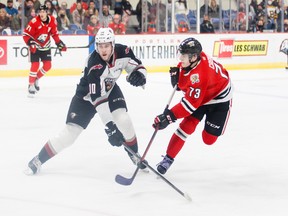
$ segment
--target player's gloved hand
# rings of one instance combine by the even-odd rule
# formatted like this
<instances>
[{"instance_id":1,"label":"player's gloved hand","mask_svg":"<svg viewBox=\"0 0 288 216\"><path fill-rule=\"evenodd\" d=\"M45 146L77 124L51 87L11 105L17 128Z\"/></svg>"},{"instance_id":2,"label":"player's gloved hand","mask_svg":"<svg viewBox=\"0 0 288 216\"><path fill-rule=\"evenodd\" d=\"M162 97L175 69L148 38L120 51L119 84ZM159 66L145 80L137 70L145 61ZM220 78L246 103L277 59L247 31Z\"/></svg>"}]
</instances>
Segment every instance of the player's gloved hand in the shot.
<instances>
[{"instance_id":1,"label":"player's gloved hand","mask_svg":"<svg viewBox=\"0 0 288 216\"><path fill-rule=\"evenodd\" d=\"M178 83L179 79L179 68L177 67L170 67L169 74L170 72L171 84L174 89L175 85L179 84ZM177 90L181 90L178 88L177 86Z\"/></svg>"},{"instance_id":2,"label":"player's gloved hand","mask_svg":"<svg viewBox=\"0 0 288 216\"><path fill-rule=\"evenodd\" d=\"M115 146L120 147L125 141L123 134L122 134L114 123L114 122L111 121L106 124L106 126L105 131L108 137L108 140L112 146Z\"/></svg>"},{"instance_id":3,"label":"player's gloved hand","mask_svg":"<svg viewBox=\"0 0 288 216\"><path fill-rule=\"evenodd\" d=\"M164 113L159 115L155 117L154 122L154 124L152 125L155 129L158 128L159 130L164 129L170 124L176 121L177 119L171 110L167 109L165 109Z\"/></svg>"},{"instance_id":4,"label":"player's gloved hand","mask_svg":"<svg viewBox=\"0 0 288 216\"><path fill-rule=\"evenodd\" d=\"M29 47L30 53L34 54L34 52L35 54L37 50L36 45L30 45Z\"/></svg>"},{"instance_id":5,"label":"player's gloved hand","mask_svg":"<svg viewBox=\"0 0 288 216\"><path fill-rule=\"evenodd\" d=\"M34 40L30 39L27 44L29 47L30 53L34 53L32 54L36 53L37 50L36 43Z\"/></svg>"},{"instance_id":6,"label":"player's gloved hand","mask_svg":"<svg viewBox=\"0 0 288 216\"><path fill-rule=\"evenodd\" d=\"M60 40L60 42L56 44L59 50L62 51L66 51L67 49L66 45L64 44L62 40Z\"/></svg>"},{"instance_id":7,"label":"player's gloved hand","mask_svg":"<svg viewBox=\"0 0 288 216\"><path fill-rule=\"evenodd\" d=\"M138 86L142 86L146 84L146 78L144 74L138 71L134 71L127 77L127 81L132 85L138 87Z\"/></svg>"}]
</instances>

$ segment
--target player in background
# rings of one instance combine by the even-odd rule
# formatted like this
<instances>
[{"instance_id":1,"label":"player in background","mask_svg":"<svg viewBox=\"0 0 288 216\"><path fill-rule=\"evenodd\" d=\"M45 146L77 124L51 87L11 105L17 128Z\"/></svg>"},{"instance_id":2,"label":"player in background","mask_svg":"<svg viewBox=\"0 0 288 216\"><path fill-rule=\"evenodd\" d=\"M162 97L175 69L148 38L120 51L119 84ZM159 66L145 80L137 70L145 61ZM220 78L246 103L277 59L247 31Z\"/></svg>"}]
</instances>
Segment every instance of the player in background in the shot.
<instances>
[{"instance_id":1,"label":"player in background","mask_svg":"<svg viewBox=\"0 0 288 216\"><path fill-rule=\"evenodd\" d=\"M178 129L174 133L171 138L166 151L166 155L161 162L157 165L157 169L161 174L165 174L182 148L188 136L192 134L200 121L201 121L206 114L204 129L202 135L203 142L208 145L215 143L218 137L223 134L228 120L230 111L232 104L232 85L227 70L220 64L209 57L203 52L200 42L193 38L186 38L179 46L178 53L180 61L177 67L170 67L171 83L173 87L177 85L177 90L181 90L184 94L180 102L170 109L166 109L163 114L158 115L154 120L153 128L158 127L160 130L166 128L169 124L174 122L178 119L183 119L179 125Z\"/></svg>"},{"instance_id":2,"label":"player in background","mask_svg":"<svg viewBox=\"0 0 288 216\"><path fill-rule=\"evenodd\" d=\"M23 38L25 42L29 48L30 52L30 60L31 64L29 76L28 96L33 97L36 92L40 90L39 85L39 79L45 75L51 68L51 42L50 37L52 37L60 51L66 51L66 47L64 43L60 40L57 29L57 22L55 18L47 13L48 9L46 5L41 5L39 10L39 14L29 22L26 28L23 33ZM44 64L40 67L40 61Z\"/></svg>"},{"instance_id":3,"label":"player in background","mask_svg":"<svg viewBox=\"0 0 288 216\"><path fill-rule=\"evenodd\" d=\"M77 138L88 125L97 111L104 125L106 125L105 131L108 136L108 140L112 146L120 146L124 143L140 156L138 152L138 148L137 139L132 122L128 113L125 99L120 88L116 82L125 68L127 74L127 81L132 85L138 87L146 84L146 70L141 61L137 58L129 47L121 44L115 44L115 37L112 28L100 28L95 38L95 50L89 56L80 81L76 88L76 92L71 101L66 120L66 124L63 130L54 137L50 138L40 151L28 164L28 169L24 172L30 176L39 172L42 164L53 157L65 148L72 145ZM142 169L146 168L139 160L125 149L133 163L138 165Z\"/></svg>"}]
</instances>

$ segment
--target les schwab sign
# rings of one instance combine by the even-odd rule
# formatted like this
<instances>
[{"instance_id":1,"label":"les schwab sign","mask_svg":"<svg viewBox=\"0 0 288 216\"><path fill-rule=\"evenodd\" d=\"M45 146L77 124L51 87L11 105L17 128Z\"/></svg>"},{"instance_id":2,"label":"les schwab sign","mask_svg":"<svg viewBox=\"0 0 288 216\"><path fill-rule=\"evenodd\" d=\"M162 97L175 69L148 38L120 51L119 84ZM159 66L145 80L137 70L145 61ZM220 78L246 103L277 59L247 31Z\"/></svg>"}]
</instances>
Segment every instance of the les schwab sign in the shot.
<instances>
[{"instance_id":1,"label":"les schwab sign","mask_svg":"<svg viewBox=\"0 0 288 216\"><path fill-rule=\"evenodd\" d=\"M268 40L237 40L237 41L233 39L222 39L224 40L216 41L214 42L213 55L214 57L223 58L230 58L234 56L265 56L267 55L268 47Z\"/></svg>"}]
</instances>

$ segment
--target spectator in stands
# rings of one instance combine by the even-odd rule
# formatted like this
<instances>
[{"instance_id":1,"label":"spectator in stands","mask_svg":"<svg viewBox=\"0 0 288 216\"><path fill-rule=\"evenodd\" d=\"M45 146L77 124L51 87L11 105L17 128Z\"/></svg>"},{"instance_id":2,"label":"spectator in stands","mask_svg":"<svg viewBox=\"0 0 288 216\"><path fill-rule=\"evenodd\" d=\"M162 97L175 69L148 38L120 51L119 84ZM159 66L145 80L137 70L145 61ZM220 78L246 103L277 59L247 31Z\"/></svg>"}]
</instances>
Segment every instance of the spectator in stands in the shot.
<instances>
[{"instance_id":1,"label":"spectator in stands","mask_svg":"<svg viewBox=\"0 0 288 216\"><path fill-rule=\"evenodd\" d=\"M67 17L69 20L70 24L73 23L73 19L71 13L70 14L70 9L68 9L68 5L66 1L62 1L60 6L60 10L61 9L65 10L65 13Z\"/></svg>"},{"instance_id":2,"label":"spectator in stands","mask_svg":"<svg viewBox=\"0 0 288 216\"><path fill-rule=\"evenodd\" d=\"M256 23L256 32L259 33L263 32L264 28L265 30L264 25L265 25L264 21L264 17L263 17L259 18L259 19Z\"/></svg>"},{"instance_id":3,"label":"spectator in stands","mask_svg":"<svg viewBox=\"0 0 288 216\"><path fill-rule=\"evenodd\" d=\"M5 29L10 29L11 23L11 18L7 16L7 12L6 12L5 8L1 8L0 11L0 36Z\"/></svg>"},{"instance_id":4,"label":"spectator in stands","mask_svg":"<svg viewBox=\"0 0 288 216\"><path fill-rule=\"evenodd\" d=\"M126 29L125 25L121 20L121 15L117 14L114 14L113 21L109 23L108 28L109 26L112 30L113 29L115 35L120 34L124 34L126 33Z\"/></svg>"},{"instance_id":5,"label":"spectator in stands","mask_svg":"<svg viewBox=\"0 0 288 216\"><path fill-rule=\"evenodd\" d=\"M66 14L66 10L61 8L59 11L57 18L56 17L57 23L57 29L60 33L61 32L64 30L68 30L70 25L70 23L69 19Z\"/></svg>"},{"instance_id":6,"label":"spectator in stands","mask_svg":"<svg viewBox=\"0 0 288 216\"><path fill-rule=\"evenodd\" d=\"M210 15L212 13L212 9L209 4L208 1L209 0L205 0L204 3L200 8L200 17L201 17L205 16L203 15L206 14Z\"/></svg>"},{"instance_id":7,"label":"spectator in stands","mask_svg":"<svg viewBox=\"0 0 288 216\"><path fill-rule=\"evenodd\" d=\"M97 9L94 1L90 1L88 5L88 9L92 8L93 9L93 13L97 16L99 16L99 10Z\"/></svg>"},{"instance_id":8,"label":"spectator in stands","mask_svg":"<svg viewBox=\"0 0 288 216\"><path fill-rule=\"evenodd\" d=\"M87 31L89 35L96 35L101 26L100 25L98 17L99 16L93 15L90 17L90 21L87 27Z\"/></svg>"},{"instance_id":9,"label":"spectator in stands","mask_svg":"<svg viewBox=\"0 0 288 216\"><path fill-rule=\"evenodd\" d=\"M44 4L47 6L48 10L47 14L48 13L50 15L54 16L56 19L58 15L58 8L55 2L55 0L53 0L53 1L55 5L53 5L52 1L48 0L45 0Z\"/></svg>"},{"instance_id":10,"label":"spectator in stands","mask_svg":"<svg viewBox=\"0 0 288 216\"><path fill-rule=\"evenodd\" d=\"M90 21L90 19L92 15L96 15L93 9L94 8L88 8L87 12L86 10L85 12L83 24L82 28L86 30L88 25Z\"/></svg>"},{"instance_id":11,"label":"spectator in stands","mask_svg":"<svg viewBox=\"0 0 288 216\"><path fill-rule=\"evenodd\" d=\"M33 8L31 8L27 17L28 23L34 18L37 16L36 10Z\"/></svg>"},{"instance_id":12,"label":"spectator in stands","mask_svg":"<svg viewBox=\"0 0 288 216\"><path fill-rule=\"evenodd\" d=\"M219 18L219 13L220 7L219 9L219 4L217 4L216 0L211 0L210 4L211 12L212 13L208 14L209 16L215 18Z\"/></svg>"},{"instance_id":13,"label":"spectator in stands","mask_svg":"<svg viewBox=\"0 0 288 216\"><path fill-rule=\"evenodd\" d=\"M6 5L0 2L0 9L7 7L6 6Z\"/></svg>"},{"instance_id":14,"label":"spectator in stands","mask_svg":"<svg viewBox=\"0 0 288 216\"><path fill-rule=\"evenodd\" d=\"M74 25L75 23L81 30L84 22L85 10L82 6L82 4L83 3L79 2L77 4L76 11L75 9L72 13L73 21Z\"/></svg>"},{"instance_id":15,"label":"spectator in stands","mask_svg":"<svg viewBox=\"0 0 288 216\"><path fill-rule=\"evenodd\" d=\"M102 20L100 20L100 22L101 26L106 27L108 27L109 23L113 21L113 16L110 14L109 9L110 11L110 6L108 4L104 4L103 2L102 9Z\"/></svg>"},{"instance_id":16,"label":"spectator in stands","mask_svg":"<svg viewBox=\"0 0 288 216\"><path fill-rule=\"evenodd\" d=\"M16 32L22 29L21 27L22 24L22 8L21 4L18 8L18 13L13 15L12 17L11 24L11 29ZM28 21L27 17L25 16L23 16L24 18L24 27L22 28L26 28Z\"/></svg>"},{"instance_id":17,"label":"spectator in stands","mask_svg":"<svg viewBox=\"0 0 288 216\"><path fill-rule=\"evenodd\" d=\"M122 0L115 0L114 13L114 14L118 14L122 15L123 12L122 7Z\"/></svg>"},{"instance_id":18,"label":"spectator in stands","mask_svg":"<svg viewBox=\"0 0 288 216\"><path fill-rule=\"evenodd\" d=\"M236 25L238 26L235 26L237 30L244 31L246 31L246 17L245 8L241 7L239 7L238 12L236 19Z\"/></svg>"},{"instance_id":19,"label":"spectator in stands","mask_svg":"<svg viewBox=\"0 0 288 216\"><path fill-rule=\"evenodd\" d=\"M83 9L86 10L88 9L88 7L87 3L86 3L81 0L76 0L76 3L72 3L74 4L70 7L70 13L72 14L75 9L76 11L77 5L79 2L81 4Z\"/></svg>"},{"instance_id":20,"label":"spectator in stands","mask_svg":"<svg viewBox=\"0 0 288 216\"><path fill-rule=\"evenodd\" d=\"M249 5L249 16L251 16L252 20L255 19L256 15L257 7L257 0L251 0L250 4Z\"/></svg>"},{"instance_id":21,"label":"spectator in stands","mask_svg":"<svg viewBox=\"0 0 288 216\"><path fill-rule=\"evenodd\" d=\"M284 32L288 32L288 22L285 22L284 20Z\"/></svg>"},{"instance_id":22,"label":"spectator in stands","mask_svg":"<svg viewBox=\"0 0 288 216\"><path fill-rule=\"evenodd\" d=\"M33 6L36 12L38 12L40 8L41 4L39 0L33 0L34 6Z\"/></svg>"},{"instance_id":23,"label":"spectator in stands","mask_svg":"<svg viewBox=\"0 0 288 216\"><path fill-rule=\"evenodd\" d=\"M17 9L13 7L13 0L7 0L7 6L5 8L6 11L8 16L12 16L11 17L15 14L15 15L18 14L18 10Z\"/></svg>"},{"instance_id":24,"label":"spectator in stands","mask_svg":"<svg viewBox=\"0 0 288 216\"><path fill-rule=\"evenodd\" d=\"M22 6L22 0L14 0L13 5L13 7L17 9L17 11L20 5Z\"/></svg>"},{"instance_id":25,"label":"spectator in stands","mask_svg":"<svg viewBox=\"0 0 288 216\"><path fill-rule=\"evenodd\" d=\"M25 2L24 13L24 14L27 18L30 14L31 7L32 9L34 6L34 2L31 0L26 0Z\"/></svg>"},{"instance_id":26,"label":"spectator in stands","mask_svg":"<svg viewBox=\"0 0 288 216\"><path fill-rule=\"evenodd\" d=\"M143 7L145 8L142 8L142 0L138 0L140 1L137 3L135 11L132 12L132 14L135 14L138 22L139 23L139 27L138 31L139 33L142 29L142 12L143 14L143 22L147 24L149 20L148 19L149 14L150 14L152 4L151 6L151 4L148 0L143 2Z\"/></svg>"},{"instance_id":27,"label":"spectator in stands","mask_svg":"<svg viewBox=\"0 0 288 216\"><path fill-rule=\"evenodd\" d=\"M188 30L190 29L190 25L187 15L189 13L189 9L188 9L186 0L179 0L175 2L175 13L177 25L179 27L180 22L182 23L181 25L186 25L188 26ZM181 17L180 21L179 19L179 18L176 17ZM185 21L187 23L185 24L184 23Z\"/></svg>"},{"instance_id":28,"label":"spectator in stands","mask_svg":"<svg viewBox=\"0 0 288 216\"><path fill-rule=\"evenodd\" d=\"M150 11L150 16L149 14L150 20L150 21L155 22L156 25L156 27L158 23L157 14L158 5L159 5L159 12L158 10L159 18L159 22L160 26L159 30L162 32L166 31L165 30L166 11L166 7L162 2L161 4L161 0L160 0L158 4L158 2L158 0L152 0L152 5Z\"/></svg>"},{"instance_id":29,"label":"spectator in stands","mask_svg":"<svg viewBox=\"0 0 288 216\"><path fill-rule=\"evenodd\" d=\"M128 0L115 0L114 14L118 14L121 15L122 18L122 22L126 24L124 25L127 25L129 20L130 15L131 15L133 10L132 6Z\"/></svg>"},{"instance_id":30,"label":"spectator in stands","mask_svg":"<svg viewBox=\"0 0 288 216\"><path fill-rule=\"evenodd\" d=\"M210 18L208 14L204 14L203 18L203 22L200 25L200 33L215 33L213 24L211 23Z\"/></svg>"}]
</instances>

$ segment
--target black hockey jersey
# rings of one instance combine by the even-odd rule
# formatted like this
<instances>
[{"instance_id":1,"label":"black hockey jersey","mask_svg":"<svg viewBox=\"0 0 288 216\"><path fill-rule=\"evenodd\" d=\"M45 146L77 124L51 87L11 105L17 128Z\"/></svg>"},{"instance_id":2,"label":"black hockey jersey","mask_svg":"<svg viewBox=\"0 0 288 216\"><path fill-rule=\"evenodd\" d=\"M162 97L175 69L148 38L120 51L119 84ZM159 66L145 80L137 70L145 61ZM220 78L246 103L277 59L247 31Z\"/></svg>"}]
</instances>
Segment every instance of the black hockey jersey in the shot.
<instances>
[{"instance_id":1,"label":"black hockey jersey","mask_svg":"<svg viewBox=\"0 0 288 216\"><path fill-rule=\"evenodd\" d=\"M141 61L136 57L130 47L120 44L115 44L114 52L108 63L101 59L100 55L94 50L89 56L85 67L83 71L83 75L80 82L77 86L76 92L77 96L84 97L85 100L89 100L95 107L102 101L107 99L116 82L120 76L123 70L124 70L128 73L128 77L133 71L138 71L144 74L146 78L147 72Z\"/></svg>"}]
</instances>

